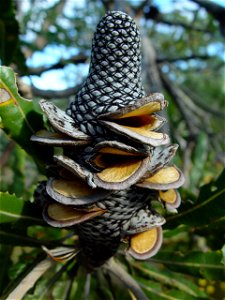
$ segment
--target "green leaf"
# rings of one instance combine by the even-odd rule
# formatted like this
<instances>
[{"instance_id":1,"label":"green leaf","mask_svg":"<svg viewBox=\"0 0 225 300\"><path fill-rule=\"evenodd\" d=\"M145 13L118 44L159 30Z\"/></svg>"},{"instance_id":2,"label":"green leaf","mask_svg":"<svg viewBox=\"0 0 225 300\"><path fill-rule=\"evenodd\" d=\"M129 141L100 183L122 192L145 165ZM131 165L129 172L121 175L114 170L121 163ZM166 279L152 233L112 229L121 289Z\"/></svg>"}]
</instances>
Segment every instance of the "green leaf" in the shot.
<instances>
[{"instance_id":1,"label":"green leaf","mask_svg":"<svg viewBox=\"0 0 225 300\"><path fill-rule=\"evenodd\" d=\"M4 292L4 295L0 298L3 299L22 299L25 294L26 294L28 290L32 288L36 282L49 268L53 266L53 261L48 258L43 259L43 255L39 257L32 263L33 264L28 265L24 271L20 274Z\"/></svg>"},{"instance_id":2,"label":"green leaf","mask_svg":"<svg viewBox=\"0 0 225 300\"><path fill-rule=\"evenodd\" d=\"M0 38L1 42L0 53L0 59L4 65L8 65L12 62L17 63L21 69L25 69L25 59L23 54L19 47L19 25L15 15L15 2L11 0L6 1L0 1Z\"/></svg>"},{"instance_id":3,"label":"green leaf","mask_svg":"<svg viewBox=\"0 0 225 300\"><path fill-rule=\"evenodd\" d=\"M181 225L173 229L165 230L163 231L163 235L164 239L172 238L176 238L179 234L187 233L190 229L190 227L186 225Z\"/></svg>"},{"instance_id":4,"label":"green leaf","mask_svg":"<svg viewBox=\"0 0 225 300\"><path fill-rule=\"evenodd\" d=\"M112 258L110 260L109 259L105 265L104 263L104 269L108 272L109 272L111 277L116 277L120 280L124 287L132 293L130 295L134 294L133 295L134 297L138 299L146 300L148 299L143 291L140 287L139 285L131 276L122 265Z\"/></svg>"},{"instance_id":5,"label":"green leaf","mask_svg":"<svg viewBox=\"0 0 225 300\"><path fill-rule=\"evenodd\" d=\"M157 268L151 264L147 263L138 263L134 262L132 265L139 271L146 276L146 275L150 278L162 283L162 284L170 286L173 288L176 288L185 293L190 295L194 297L203 297L203 299L206 295L201 291L199 289L190 279L191 278L185 278L185 276L181 276L181 274L169 271L169 270Z\"/></svg>"},{"instance_id":6,"label":"green leaf","mask_svg":"<svg viewBox=\"0 0 225 300\"><path fill-rule=\"evenodd\" d=\"M0 264L1 268L0 277L0 295L1 295L3 290L8 282L9 281L8 270L11 265L11 255L13 248L12 246L6 245L0 245ZM1 237L0 239L1 241Z\"/></svg>"},{"instance_id":7,"label":"green leaf","mask_svg":"<svg viewBox=\"0 0 225 300\"><path fill-rule=\"evenodd\" d=\"M64 272L65 273L67 270L70 263L71 265L71 261L70 261L65 264L61 265L59 270L55 271L53 276L51 276L47 282L46 282L44 287L43 287L41 292L39 294L39 300L42 300L50 297L50 295L55 284L56 285L57 285L59 280L61 281L62 280L61 278Z\"/></svg>"},{"instance_id":8,"label":"green leaf","mask_svg":"<svg viewBox=\"0 0 225 300\"><path fill-rule=\"evenodd\" d=\"M87 278L87 274L84 268L79 268L78 271L76 279L77 285L77 286L75 294L75 299L79 299L83 300L84 299L85 287L86 282Z\"/></svg>"},{"instance_id":9,"label":"green leaf","mask_svg":"<svg viewBox=\"0 0 225 300\"><path fill-rule=\"evenodd\" d=\"M114 292L115 288L112 292L112 284L111 279L110 279L108 274L104 274L100 268L98 271L97 269L96 275L94 278L96 277L96 280L95 287L98 292L98 293L102 300L103 299L107 299L111 300L115 299L115 294ZM122 299L124 299L123 297ZM93 279L92 280L93 282ZM93 283L92 284L93 286Z\"/></svg>"},{"instance_id":10,"label":"green leaf","mask_svg":"<svg viewBox=\"0 0 225 300\"><path fill-rule=\"evenodd\" d=\"M161 251L153 258L149 260L152 262L166 265L169 269L181 272L185 274L190 274L197 277L203 277L207 279L214 280L225 280L225 266L221 264L222 255L222 251L211 251L206 253L202 252L194 251L187 254L177 253L171 252Z\"/></svg>"},{"instance_id":11,"label":"green leaf","mask_svg":"<svg viewBox=\"0 0 225 300\"><path fill-rule=\"evenodd\" d=\"M190 295L185 293L185 292L171 288L171 289L164 286L163 287L158 283L148 279L148 280L135 276L136 280L140 283L140 286L144 289L146 293L149 297L149 299L154 300L176 300L180 299L185 300L193 300L193 296ZM197 299L196 296L195 299Z\"/></svg>"},{"instance_id":12,"label":"green leaf","mask_svg":"<svg viewBox=\"0 0 225 300\"><path fill-rule=\"evenodd\" d=\"M191 186L193 187L198 186L200 181L204 176L204 172L205 164L207 159L208 153L208 138L206 134L206 133L201 132L198 136L197 140L197 144L195 149L192 162L193 166L193 169L190 175Z\"/></svg>"},{"instance_id":13,"label":"green leaf","mask_svg":"<svg viewBox=\"0 0 225 300\"><path fill-rule=\"evenodd\" d=\"M102 293L102 290L99 290L96 278L96 276L91 276L90 281L90 289L88 299L91 300L100 300L105 299L110 300L111 298L112 300L111 295L107 294L107 295ZM123 299L122 296L121 298Z\"/></svg>"},{"instance_id":14,"label":"green leaf","mask_svg":"<svg viewBox=\"0 0 225 300\"><path fill-rule=\"evenodd\" d=\"M121 280L113 274L106 272L102 272L101 268L99 272L100 273L101 271L103 278L98 281L98 285L97 287L101 296L100 298L103 299L109 299L121 300L119 299L127 300L131 300L137 299L130 289L127 289L127 288ZM100 291L102 291L101 295ZM103 293L104 291L105 295ZM104 289L105 291L102 290Z\"/></svg>"},{"instance_id":15,"label":"green leaf","mask_svg":"<svg viewBox=\"0 0 225 300\"><path fill-rule=\"evenodd\" d=\"M11 231L3 228L0 228L0 239L2 244L5 245L25 246L33 247L37 247L46 246L52 248L50 247L55 247L60 245L62 244L56 241L49 241L41 239L40 240L30 237L25 233L18 231L12 229Z\"/></svg>"},{"instance_id":16,"label":"green leaf","mask_svg":"<svg viewBox=\"0 0 225 300\"><path fill-rule=\"evenodd\" d=\"M224 202L225 195L225 189L224 185L225 179L225 169L217 180L208 184L203 186L200 190L199 196L197 200L194 204L192 203L183 203L179 209L179 214L167 217L167 227L171 228L172 227L182 224L189 225L193 227L210 226L225 216L225 200Z\"/></svg>"},{"instance_id":17,"label":"green leaf","mask_svg":"<svg viewBox=\"0 0 225 300\"><path fill-rule=\"evenodd\" d=\"M31 135L44 127L43 123L42 116L34 110L34 106L32 101L21 97L18 92L15 75L12 69L7 67L0 67L0 72L1 76L0 83L0 116L3 128L4 131L13 139L28 153L35 159L39 166L42 166L44 162L49 161L52 153L49 148L42 147L31 142L30 139Z\"/></svg>"},{"instance_id":18,"label":"green leaf","mask_svg":"<svg viewBox=\"0 0 225 300\"><path fill-rule=\"evenodd\" d=\"M22 221L25 227L25 225L30 225L44 224L44 223L41 217L38 213L37 207L36 205L29 202L26 202L21 199L18 198L14 195L9 194L0 192L0 224L5 223L10 223L18 221Z\"/></svg>"},{"instance_id":19,"label":"green leaf","mask_svg":"<svg viewBox=\"0 0 225 300\"><path fill-rule=\"evenodd\" d=\"M175 290L176 289L172 289L166 293L169 297L173 297L173 299L177 299L176 300L178 299L187 300L193 300L193 297L181 291ZM199 297L195 297L194 299L199 299ZM203 297L206 298L208 299L208 297Z\"/></svg>"},{"instance_id":20,"label":"green leaf","mask_svg":"<svg viewBox=\"0 0 225 300\"><path fill-rule=\"evenodd\" d=\"M72 280L70 279L66 280L62 280L56 282L58 283L54 286L54 288L52 292L52 298L55 299L62 299L66 300L70 299L69 296L70 291L72 284ZM43 300L46 299L45 297ZM41 300L40 298L39 300Z\"/></svg>"},{"instance_id":21,"label":"green leaf","mask_svg":"<svg viewBox=\"0 0 225 300\"><path fill-rule=\"evenodd\" d=\"M15 148L14 155L14 159L13 176L13 180L12 189L16 195L20 197L23 194L25 186L25 157L26 153L17 145Z\"/></svg>"}]
</instances>

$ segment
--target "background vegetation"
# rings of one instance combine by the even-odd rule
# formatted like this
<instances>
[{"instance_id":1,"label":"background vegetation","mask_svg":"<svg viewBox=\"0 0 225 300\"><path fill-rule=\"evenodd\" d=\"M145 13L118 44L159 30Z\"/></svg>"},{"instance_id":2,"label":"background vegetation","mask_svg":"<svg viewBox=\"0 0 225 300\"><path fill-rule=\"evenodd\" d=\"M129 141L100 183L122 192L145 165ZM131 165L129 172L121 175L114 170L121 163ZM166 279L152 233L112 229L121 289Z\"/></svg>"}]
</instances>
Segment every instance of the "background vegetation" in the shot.
<instances>
[{"instance_id":1,"label":"background vegetation","mask_svg":"<svg viewBox=\"0 0 225 300\"><path fill-rule=\"evenodd\" d=\"M186 179L185 186L181 189L182 203L177 214L168 215L164 230L164 242L159 254L145 262L135 261L119 253L117 259L139 284L149 299L224 299L225 287L225 254L224 239L225 217L224 184L225 180L224 163L224 43L225 29L224 18L225 8L212 1L197 0L187 1L156 1L70 0L41 0L11 1L0 2L0 57L2 65L12 67L0 71L1 87L6 87L13 96L13 102L6 102L0 105L1 127L0 164L1 168L0 247L0 292L4 300L44 258L42 244L50 248L64 244L70 245L75 243L75 237L67 230L61 230L48 227L41 219L41 215L33 201L33 192L38 182L44 178L44 165L50 154L46 149L34 147L29 141L30 134L43 127L43 119L37 103L42 98L49 99L62 108L67 107L87 75L93 31L100 18L108 9L117 9L125 11L134 17L141 30L143 45L143 78L146 92L163 92L169 101L167 131L169 131L173 141L180 145L179 151L175 158L175 162L184 172ZM109 270L102 270L91 276L77 269L76 259L67 263L49 264L44 274L26 294L23 299L108 299L136 299L130 288L126 288ZM13 70L17 74L18 96ZM30 103L20 96L34 100Z\"/></svg>"}]
</instances>

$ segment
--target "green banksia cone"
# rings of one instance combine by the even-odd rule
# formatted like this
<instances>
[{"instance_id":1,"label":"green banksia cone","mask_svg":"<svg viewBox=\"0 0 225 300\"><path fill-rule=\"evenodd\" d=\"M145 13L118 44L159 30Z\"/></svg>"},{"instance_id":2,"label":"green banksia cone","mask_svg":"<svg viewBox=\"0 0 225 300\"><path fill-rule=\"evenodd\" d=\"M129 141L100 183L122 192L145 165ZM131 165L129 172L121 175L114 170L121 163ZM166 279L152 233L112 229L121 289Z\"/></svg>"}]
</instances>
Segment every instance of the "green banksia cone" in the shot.
<instances>
[{"instance_id":1,"label":"green banksia cone","mask_svg":"<svg viewBox=\"0 0 225 300\"><path fill-rule=\"evenodd\" d=\"M31 141L63 147L63 154L54 156L55 166L54 175L45 182L41 183L35 193L35 198L43 205L43 216L47 223L55 227L71 227L79 237L78 246L78 259L90 269L99 267L115 254L123 241L127 244L126 252L137 259L146 259L157 253L162 243L162 233L161 226L165 223L165 219L153 208L153 203L158 202L167 210L174 210L180 205L180 197L176 189L183 184L184 178L180 170L170 163L177 149L177 145L169 145L169 135L157 131L166 121L155 113L167 107L167 103L162 95L158 93L145 96L141 81L141 64L140 39L138 30L134 22L129 16L122 12L113 11L108 13L99 23L94 36L89 74L83 86L76 96L75 100L65 112L44 100L40 100L40 106L46 115L53 130L49 132L42 130L31 137Z\"/></svg>"}]
</instances>

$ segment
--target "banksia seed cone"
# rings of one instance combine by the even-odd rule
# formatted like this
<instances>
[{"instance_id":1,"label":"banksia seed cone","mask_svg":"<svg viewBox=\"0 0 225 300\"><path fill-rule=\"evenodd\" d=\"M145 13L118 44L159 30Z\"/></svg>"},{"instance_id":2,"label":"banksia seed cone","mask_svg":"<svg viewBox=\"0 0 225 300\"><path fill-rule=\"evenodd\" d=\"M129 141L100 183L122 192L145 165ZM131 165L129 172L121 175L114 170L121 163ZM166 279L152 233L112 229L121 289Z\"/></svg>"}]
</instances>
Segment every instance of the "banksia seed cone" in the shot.
<instances>
[{"instance_id":1,"label":"banksia seed cone","mask_svg":"<svg viewBox=\"0 0 225 300\"><path fill-rule=\"evenodd\" d=\"M78 93L75 100L67 111L81 130L89 134L98 136L106 131L96 120L100 114L117 111L120 108L135 103L135 100L144 96L144 92L141 81L141 63L140 38L138 30L133 20L127 14L120 12L112 12L105 16L99 23L95 32L92 47L91 62L89 74L82 88Z\"/></svg>"},{"instance_id":2,"label":"banksia seed cone","mask_svg":"<svg viewBox=\"0 0 225 300\"><path fill-rule=\"evenodd\" d=\"M100 266L108 259L115 254L122 241L126 241L128 245L127 250L134 258L145 259L155 254L160 248L162 241L162 232L161 227L165 222L165 218L155 211L152 206L153 201L158 201L170 210L178 207L180 203L179 193L175 189L183 184L184 179L181 171L174 166L169 164L177 149L177 145L169 145L169 135L155 131L166 121L154 113L165 108L167 104L162 95L157 93L145 97L141 81L140 37L134 21L127 15L121 12L110 12L99 22L93 41L90 71L85 83L66 113L44 100L40 100L40 106L47 117L52 127L52 132L41 131L32 137L31 141L47 144L51 146L62 146L64 155L55 155L54 159L56 166L55 175L39 185L34 196L43 203L43 216L47 223L56 227L71 227L79 237L79 259L90 269Z\"/></svg>"}]
</instances>

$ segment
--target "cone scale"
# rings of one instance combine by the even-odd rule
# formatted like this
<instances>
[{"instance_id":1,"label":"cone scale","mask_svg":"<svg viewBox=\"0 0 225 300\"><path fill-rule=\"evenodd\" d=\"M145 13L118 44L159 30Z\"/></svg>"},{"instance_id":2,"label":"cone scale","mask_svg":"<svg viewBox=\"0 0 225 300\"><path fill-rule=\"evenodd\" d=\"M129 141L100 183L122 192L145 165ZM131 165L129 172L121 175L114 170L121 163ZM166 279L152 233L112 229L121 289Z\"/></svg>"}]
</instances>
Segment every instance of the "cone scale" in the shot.
<instances>
[{"instance_id":1,"label":"cone scale","mask_svg":"<svg viewBox=\"0 0 225 300\"><path fill-rule=\"evenodd\" d=\"M176 208L180 202L179 193L173 189L180 187L184 181L182 173L169 163L177 150L177 145L168 145L170 137L158 131L166 120L157 116L157 112L167 107L167 102L161 94L145 95L141 80L141 59L140 36L134 21L127 14L117 11L108 12L100 21L93 38L91 60L89 73L81 89L77 94L65 113L43 99L40 103L41 108L48 118L53 129L57 134L47 134L45 130L32 137L32 141L45 144L49 146L61 146L65 154L54 157L56 174L38 187L35 193L35 197L43 206L43 219L52 226L59 227L68 227L75 231L79 238L78 258L90 271L100 266L116 253L122 242L127 241L127 248L126 252L136 259L146 259L157 253L162 243L162 232L161 227L165 222L165 218L152 209L152 201L159 201L166 210L167 206Z\"/></svg>"},{"instance_id":2,"label":"cone scale","mask_svg":"<svg viewBox=\"0 0 225 300\"><path fill-rule=\"evenodd\" d=\"M91 60L89 74L82 88L78 93L75 100L70 106L67 112L75 121L81 130L89 134L98 136L106 132L95 119L101 114L118 111L118 109L130 104L134 103L136 99L142 98L145 94L141 81L141 60L140 37L139 32L135 23L127 14L120 12L112 12L106 15L99 23L93 38Z\"/></svg>"}]
</instances>

